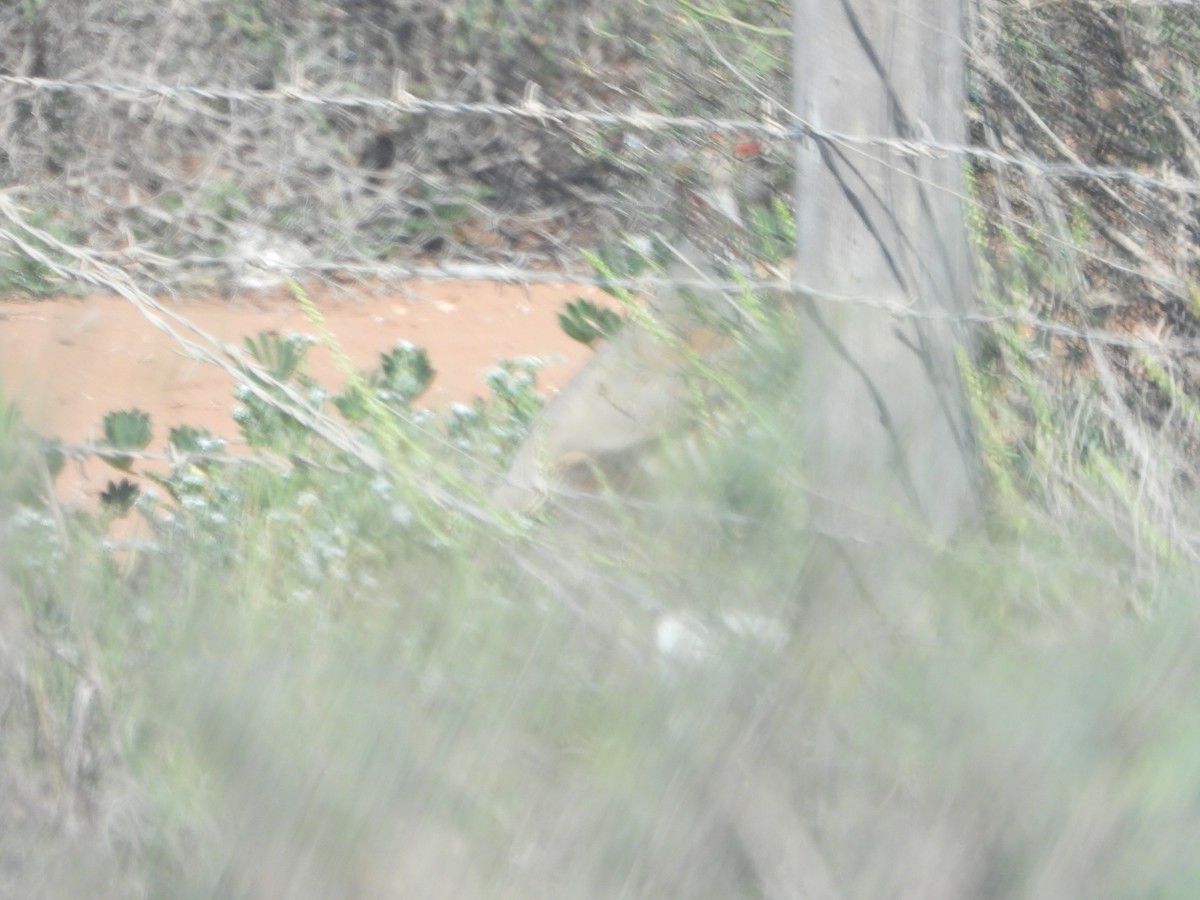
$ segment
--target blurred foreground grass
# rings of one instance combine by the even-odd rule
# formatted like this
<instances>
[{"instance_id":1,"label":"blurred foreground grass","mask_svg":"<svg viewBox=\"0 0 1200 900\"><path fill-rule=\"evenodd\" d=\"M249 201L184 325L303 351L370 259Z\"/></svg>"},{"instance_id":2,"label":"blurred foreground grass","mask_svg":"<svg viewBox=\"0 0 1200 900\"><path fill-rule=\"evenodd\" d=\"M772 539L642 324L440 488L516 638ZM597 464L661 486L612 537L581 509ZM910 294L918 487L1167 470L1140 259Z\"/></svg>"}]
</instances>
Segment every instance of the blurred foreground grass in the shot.
<instances>
[{"instance_id":1,"label":"blurred foreground grass","mask_svg":"<svg viewBox=\"0 0 1200 900\"><path fill-rule=\"evenodd\" d=\"M1081 521L1032 524L928 555L910 587L873 605L798 594L795 584L823 550L804 530L804 507L783 456L787 440L749 433L717 459L702 492L686 485L600 542L560 529L509 529L432 507L417 510L402 481L315 465L279 473L269 469L190 470L172 521L159 517L159 551L132 558L107 543L105 512L64 515L44 499L49 476L41 446L8 405L0 438L0 822L0 894L10 896L326 898L333 897L1193 897L1200 888L1200 663L1193 566L1178 561L1147 567L1110 526ZM419 453L394 462L424 479Z\"/></svg>"}]
</instances>

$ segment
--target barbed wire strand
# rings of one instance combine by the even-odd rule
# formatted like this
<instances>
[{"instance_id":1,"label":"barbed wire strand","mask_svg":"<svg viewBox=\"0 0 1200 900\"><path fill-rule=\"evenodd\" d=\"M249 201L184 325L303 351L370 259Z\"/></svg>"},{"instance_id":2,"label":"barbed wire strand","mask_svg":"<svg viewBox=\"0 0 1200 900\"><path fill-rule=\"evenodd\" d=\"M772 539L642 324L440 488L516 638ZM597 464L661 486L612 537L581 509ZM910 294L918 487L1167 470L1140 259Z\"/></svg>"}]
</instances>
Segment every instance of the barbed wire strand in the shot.
<instances>
[{"instance_id":1,"label":"barbed wire strand","mask_svg":"<svg viewBox=\"0 0 1200 900\"><path fill-rule=\"evenodd\" d=\"M791 125L753 119L732 119L667 115L645 111L619 112L578 110L542 103L539 91L530 90L521 104L440 101L418 98L406 93L396 98L325 95L294 86L259 91L209 87L63 80L0 74L0 83L41 91L96 92L138 100L165 100L200 99L212 102L237 102L255 105L292 102L345 109L360 109L404 115L420 114L479 115L516 119L540 125L586 125L594 128L620 126L641 131L673 130L743 134L792 141L814 139L849 148L883 148L907 157L961 156L1032 172L1049 177L1129 182L1178 194L1200 194L1200 182L1175 172L1160 177L1130 168L1049 162L1032 157L1019 157L980 147L926 139L854 135L819 128L795 116Z\"/></svg>"},{"instance_id":2,"label":"barbed wire strand","mask_svg":"<svg viewBox=\"0 0 1200 900\"><path fill-rule=\"evenodd\" d=\"M288 102L404 113L501 116L545 124L585 124L593 127L621 125L638 130L676 130L737 132L791 140L813 138L829 141L860 153L867 148L886 148L908 156L958 154L1049 175L1131 181L1181 193L1200 193L1200 183L1179 177L1158 178L1127 168L1053 163L1003 154L983 148L935 141L857 136L816 129L801 121L781 104L776 106L796 121L788 127L772 121L665 115L643 111L624 113L575 110L543 104L538 90L529 90L522 105L424 100L404 92L396 99L319 94L292 86L265 92L194 86L140 85L95 81L75 81L0 74L0 83L46 91L99 92L139 99L168 100L196 99L254 104ZM899 316L954 320L979 324L1013 321L1058 335L1125 347L1142 346L1177 352L1194 352L1197 348L1190 343L1154 341L1143 344L1116 333L1074 328L1021 313L981 314L943 314L923 312L907 302L821 291L796 279L689 279L684 281L649 278L600 278L559 270L536 270L508 264L446 263L435 265L362 264L327 261L301 267L275 269L284 274L336 272L391 280L418 279L484 279L507 283L559 283L638 290L668 286L738 291L755 290L794 291L819 300L866 305ZM1139 276L1179 293L1185 286L1178 279L1157 277L1071 245L1070 249L1116 270ZM158 327L164 326L151 311L175 317L214 346L219 343L138 291L139 298L128 297ZM62 267L63 274L96 284L88 272ZM11 205L3 211L12 223L31 235L36 231L13 217ZM228 263L220 258L192 256L179 261L197 263ZM34 249L9 232L2 235L28 253ZM123 295L110 277L101 280L100 285ZM81 249L62 245L57 249L80 258ZM37 261L59 270L57 262L44 258ZM1066 245L1061 239L1042 231L1038 234ZM92 265L104 265L98 256L91 255ZM171 332L186 347L189 342ZM973 198L961 197L965 201L979 205ZM188 347L203 354L210 351Z\"/></svg>"},{"instance_id":3,"label":"barbed wire strand","mask_svg":"<svg viewBox=\"0 0 1200 900\"><path fill-rule=\"evenodd\" d=\"M741 281L690 279L683 282L665 279L601 279L569 273L522 269L504 265L449 265L437 267L390 265L363 266L321 262L310 266L269 269L289 277L307 272L341 272L388 279L427 278L495 280L513 283L563 283L603 287L607 285L645 291L648 285L669 285L735 292L767 289L810 299L868 307L900 318L978 326L1017 324L1057 337L1087 341L1120 348L1183 354L1200 353L1200 341L1174 340L1158 336L1139 339L1131 335L1104 329L1084 328L1044 318L1025 310L972 313L940 312L920 309L910 303L873 296L842 294L819 290L801 281L775 280L751 280ZM65 265L40 252L5 229L0 238L12 242L38 262L67 277L74 278L131 299L125 291L136 292L135 306L152 322L201 358L216 362L241 381L247 369L274 387L281 386L237 352L132 286L121 288L119 280ZM238 365L211 358L214 352L189 341L161 323L154 312L160 312L183 325L226 354L233 353ZM72 248L22 223L20 227L41 240L49 238L58 252L76 254L91 265L104 266L128 278L121 270L78 248ZM13 221L4 192L0 192L0 214Z\"/></svg>"},{"instance_id":4,"label":"barbed wire strand","mask_svg":"<svg viewBox=\"0 0 1200 900\"><path fill-rule=\"evenodd\" d=\"M655 130L668 128L715 131L737 131L777 137L795 137L797 127L801 134L837 142L850 151L878 162L888 162L868 152L872 148L889 148L905 155L931 155L935 152L964 154L1001 165L1017 166L1044 175L1132 181L1180 193L1200 193L1200 182L1189 181L1177 175L1167 180L1129 169L1086 166L1068 151L1072 164L1048 163L1030 158L1019 158L982 148L928 141L857 137L810 128L783 105L773 101L767 105L798 123L788 128L775 122L668 116L646 112L625 114L571 110L542 104L540 90L529 90L520 106L490 103L453 103L425 100L406 94L400 99L323 95L292 88L269 91L246 91L193 86L137 85L92 81L72 81L0 75L0 83L18 84L36 90L96 91L157 99L205 99L254 103L295 101L311 104L418 112L519 117L545 125L547 121L586 123L597 125L624 124L634 128ZM636 290L666 285L652 280L603 280L564 273L550 275L526 268L505 265L453 263L439 266L368 267L330 262L316 268L317 272L334 270L386 278L484 278L507 283L574 283ZM1180 279L1161 273L1134 271L1120 263L1070 244L1031 223L1018 223L1038 234L1119 272L1135 274L1180 296L1187 288ZM683 287L710 287L724 290L749 289L780 289L779 282L708 282L675 283ZM814 296L853 302L857 298L822 295L810 286L796 284L791 286ZM983 208L977 199L959 194L960 201ZM189 262L220 263L225 261L190 256ZM903 169L905 176L920 178L914 171ZM1011 93L1012 87L1002 82L1000 86ZM759 94L765 104L771 98Z\"/></svg>"}]
</instances>

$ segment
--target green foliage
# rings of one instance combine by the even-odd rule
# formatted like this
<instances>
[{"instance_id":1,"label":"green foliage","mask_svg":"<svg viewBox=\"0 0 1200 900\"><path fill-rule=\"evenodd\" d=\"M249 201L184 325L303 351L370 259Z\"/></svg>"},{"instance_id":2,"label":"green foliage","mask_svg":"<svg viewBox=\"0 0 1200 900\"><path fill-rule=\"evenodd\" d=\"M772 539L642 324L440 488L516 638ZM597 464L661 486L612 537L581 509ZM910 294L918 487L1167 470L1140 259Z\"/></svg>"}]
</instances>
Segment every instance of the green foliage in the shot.
<instances>
[{"instance_id":1,"label":"green foliage","mask_svg":"<svg viewBox=\"0 0 1200 900\"><path fill-rule=\"evenodd\" d=\"M422 394L433 380L436 374L429 361L427 351L404 341L387 353L381 354L378 377L372 383L384 402L402 406L406 406Z\"/></svg>"},{"instance_id":2,"label":"green foliage","mask_svg":"<svg viewBox=\"0 0 1200 900\"><path fill-rule=\"evenodd\" d=\"M583 298L566 303L564 311L559 314L558 320L564 332L573 339L588 346L593 346L597 343L611 337L621 326L623 319L609 308L599 306Z\"/></svg>"},{"instance_id":3,"label":"green foliage","mask_svg":"<svg viewBox=\"0 0 1200 900\"><path fill-rule=\"evenodd\" d=\"M16 402L12 400L8 400L4 392L2 383L0 383L0 447L6 448L11 447L20 431L22 426L21 414Z\"/></svg>"},{"instance_id":4,"label":"green foliage","mask_svg":"<svg viewBox=\"0 0 1200 900\"><path fill-rule=\"evenodd\" d=\"M674 112L693 114L718 110L734 116L734 110L748 112L757 101L752 85L772 96L780 96L777 85L785 84L789 67L787 49L790 36L790 7L780 0L765 2L728 2L724 0L676 0L671 15L671 26L654 35L646 52L648 57L662 61L647 74L650 83L673 76L667 83Z\"/></svg>"},{"instance_id":5,"label":"green foliage","mask_svg":"<svg viewBox=\"0 0 1200 900\"><path fill-rule=\"evenodd\" d=\"M444 424L447 436L455 448L463 452L486 472L503 467L511 454L526 436L533 421L544 402L536 390L536 373L543 363L534 357L499 362L484 375L490 396L471 405L454 404L445 415Z\"/></svg>"},{"instance_id":6,"label":"green foliage","mask_svg":"<svg viewBox=\"0 0 1200 900\"><path fill-rule=\"evenodd\" d=\"M223 448L224 442L214 436L208 430L195 428L190 426L178 426L170 429L168 443L178 451L182 453L197 453L220 452Z\"/></svg>"},{"instance_id":7,"label":"green foliage","mask_svg":"<svg viewBox=\"0 0 1200 900\"><path fill-rule=\"evenodd\" d=\"M319 407L325 398L325 391L304 373L304 359L314 339L304 334L280 335L274 332L260 332L255 339L245 338L245 346L249 353L265 370L265 378L248 371L244 382L235 390L235 397L242 405L235 410L234 417L246 442L253 447L274 448L287 453L312 439L307 428L286 410L293 405L287 394L290 389L297 389L308 400Z\"/></svg>"},{"instance_id":8,"label":"green foliage","mask_svg":"<svg viewBox=\"0 0 1200 900\"><path fill-rule=\"evenodd\" d=\"M240 31L245 38L255 44L268 44L277 43L280 38L276 24L271 22L261 0L223 0L216 6L227 25Z\"/></svg>"},{"instance_id":9,"label":"green foliage","mask_svg":"<svg viewBox=\"0 0 1200 900\"><path fill-rule=\"evenodd\" d=\"M354 381L340 394L332 399L342 416L352 421L364 421L373 409L367 391L375 401L396 409L405 409L426 390L436 374L429 361L427 351L404 341L390 351L380 354L380 363L360 381Z\"/></svg>"},{"instance_id":10,"label":"green foliage","mask_svg":"<svg viewBox=\"0 0 1200 900\"><path fill-rule=\"evenodd\" d=\"M32 22L36 19L47 1L45 0L21 0L21 10L26 19Z\"/></svg>"},{"instance_id":11,"label":"green foliage","mask_svg":"<svg viewBox=\"0 0 1200 900\"><path fill-rule=\"evenodd\" d=\"M203 200L204 208L220 222L227 226L245 219L247 211L251 209L253 205L240 184L236 179L228 178L214 181L208 188L207 194Z\"/></svg>"},{"instance_id":12,"label":"green foliage","mask_svg":"<svg viewBox=\"0 0 1200 900\"><path fill-rule=\"evenodd\" d=\"M103 435L102 445L118 450L142 451L148 446L152 438L151 422L148 414L137 409L110 412L104 416L102 425ZM133 463L133 457L121 454L105 454L101 457L111 465L123 471L129 471Z\"/></svg>"},{"instance_id":13,"label":"green foliage","mask_svg":"<svg viewBox=\"0 0 1200 900\"><path fill-rule=\"evenodd\" d=\"M503 361L485 373L485 382L492 395L492 403L501 410L501 417L508 427L501 429L503 435L519 440L543 403L535 391L536 373L541 367L541 361L535 358L522 358L517 360Z\"/></svg>"},{"instance_id":14,"label":"green foliage","mask_svg":"<svg viewBox=\"0 0 1200 900\"><path fill-rule=\"evenodd\" d=\"M31 503L44 494L44 486L38 470L39 462L37 458L38 444L27 434L16 402L7 400L0 384L0 499L7 497L12 498L13 502ZM43 458L54 473L62 464L61 454L55 454L55 459L48 451Z\"/></svg>"},{"instance_id":15,"label":"green foliage","mask_svg":"<svg viewBox=\"0 0 1200 900\"><path fill-rule=\"evenodd\" d=\"M518 46L527 53L532 45L523 40L521 25L546 21L546 16L552 16L560 0L499 0L493 3L480 0L463 0L446 9L447 18L454 22L456 43L461 51L476 52L488 43L495 43L504 54L518 52Z\"/></svg>"},{"instance_id":16,"label":"green foliage","mask_svg":"<svg viewBox=\"0 0 1200 900\"><path fill-rule=\"evenodd\" d=\"M199 505L206 508L210 500L229 496L228 475L222 463L211 457L225 453L225 442L206 430L185 426L171 428L168 437L170 468L166 477L151 469L140 473L165 490L171 499L186 510Z\"/></svg>"},{"instance_id":17,"label":"green foliage","mask_svg":"<svg viewBox=\"0 0 1200 900\"><path fill-rule=\"evenodd\" d=\"M1200 284L1195 281L1188 280L1186 284L1187 294L1187 304L1193 315L1200 319Z\"/></svg>"},{"instance_id":18,"label":"green foliage","mask_svg":"<svg viewBox=\"0 0 1200 900\"><path fill-rule=\"evenodd\" d=\"M280 381L286 381L301 372L308 347L313 342L304 335L295 334L284 336L272 331L259 333L255 338L246 337L243 343L253 359L260 364L271 377Z\"/></svg>"},{"instance_id":19,"label":"green foliage","mask_svg":"<svg viewBox=\"0 0 1200 900\"><path fill-rule=\"evenodd\" d=\"M1150 382L1158 389L1161 394L1168 398L1173 408L1180 410L1193 424L1200 426L1200 404L1185 391L1178 380L1159 362L1143 351L1139 351L1136 356Z\"/></svg>"},{"instance_id":20,"label":"green foliage","mask_svg":"<svg viewBox=\"0 0 1200 900\"><path fill-rule=\"evenodd\" d=\"M100 495L100 501L104 507L118 517L122 517L128 514L141 492L137 485L126 478L122 478L119 482L109 481L105 489Z\"/></svg>"},{"instance_id":21,"label":"green foliage","mask_svg":"<svg viewBox=\"0 0 1200 900\"><path fill-rule=\"evenodd\" d=\"M400 208L371 218L364 231L361 243L365 253L379 259L395 258L397 247L433 249L465 239L478 231L474 224L481 208L486 208L493 199L494 190L486 186L461 182L450 192L443 188L436 190L425 184L414 185L412 194Z\"/></svg>"},{"instance_id":22,"label":"green foliage","mask_svg":"<svg viewBox=\"0 0 1200 900\"><path fill-rule=\"evenodd\" d=\"M790 205L779 197L772 197L769 205L753 205L749 207L748 224L749 233L757 257L771 264L778 264L793 257L795 253L795 221Z\"/></svg>"},{"instance_id":23,"label":"green foliage","mask_svg":"<svg viewBox=\"0 0 1200 900\"><path fill-rule=\"evenodd\" d=\"M598 288L625 303L632 298L628 289L615 282L628 281L653 268L655 259L662 259L666 252L660 247L656 247L653 253L647 253L626 244L614 246L604 246L594 252L584 252L584 256L592 267L598 281Z\"/></svg>"},{"instance_id":24,"label":"green foliage","mask_svg":"<svg viewBox=\"0 0 1200 900\"><path fill-rule=\"evenodd\" d=\"M71 292L75 289L65 285L60 277L44 264L34 259L18 247L14 247L14 253L0 253L0 294L16 293L37 298ZM35 211L27 215L28 222L33 226L48 232L55 237L71 242L77 237L70 228L46 211ZM33 236L19 228L14 228L13 234L38 251L53 256L53 251Z\"/></svg>"},{"instance_id":25,"label":"green foliage","mask_svg":"<svg viewBox=\"0 0 1200 900\"><path fill-rule=\"evenodd\" d=\"M363 421L372 413L372 404L365 385L351 384L340 394L333 398L333 402L342 416L346 419L352 421Z\"/></svg>"}]
</instances>

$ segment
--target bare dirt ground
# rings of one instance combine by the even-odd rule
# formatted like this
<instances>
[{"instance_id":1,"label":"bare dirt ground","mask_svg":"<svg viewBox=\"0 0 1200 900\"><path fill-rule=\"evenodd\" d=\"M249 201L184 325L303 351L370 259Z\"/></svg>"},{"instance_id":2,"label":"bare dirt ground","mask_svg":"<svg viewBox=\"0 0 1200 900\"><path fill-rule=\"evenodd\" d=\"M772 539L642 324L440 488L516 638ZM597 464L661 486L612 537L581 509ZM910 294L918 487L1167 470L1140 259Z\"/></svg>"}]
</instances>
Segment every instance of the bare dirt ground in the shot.
<instances>
[{"instance_id":1,"label":"bare dirt ground","mask_svg":"<svg viewBox=\"0 0 1200 900\"><path fill-rule=\"evenodd\" d=\"M169 428L187 423L225 437L236 451L238 431L231 414L235 406L233 379L214 365L195 360L121 297L95 296L35 300L0 298L0 389L7 400L17 400L24 420L39 433L73 444L97 440L106 412L137 407L151 414L155 440L148 450L161 451ZM556 317L566 302L581 296L597 299L596 290L572 285L515 286L486 282L413 281L400 292L393 288L310 286L308 290L326 325L356 368L367 368L378 363L378 355L404 339L427 350L438 375L418 403L437 408L487 393L482 374L499 359L533 355L547 361L538 378L544 392L560 389L591 351L563 334ZM317 333L317 329L284 288L225 298L195 298L163 301L209 334L231 344L262 331ZM70 504L93 501L107 482L120 474L98 459L67 465L57 484L60 500ZM309 350L307 371L323 384L337 391L343 382L327 348L319 344Z\"/></svg>"}]
</instances>

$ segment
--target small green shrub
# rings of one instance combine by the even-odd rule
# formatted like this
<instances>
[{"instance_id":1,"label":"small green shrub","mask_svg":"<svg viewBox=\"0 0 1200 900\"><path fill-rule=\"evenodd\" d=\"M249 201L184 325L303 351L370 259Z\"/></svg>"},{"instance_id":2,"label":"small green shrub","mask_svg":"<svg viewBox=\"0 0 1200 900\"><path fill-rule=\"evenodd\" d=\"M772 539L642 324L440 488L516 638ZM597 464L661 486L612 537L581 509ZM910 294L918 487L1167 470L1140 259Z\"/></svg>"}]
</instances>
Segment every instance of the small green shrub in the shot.
<instances>
[{"instance_id":1,"label":"small green shrub","mask_svg":"<svg viewBox=\"0 0 1200 900\"><path fill-rule=\"evenodd\" d=\"M152 431L149 415L142 410L132 409L112 412L105 415L102 425L104 446L119 450L142 451L148 446L152 438ZM133 457L120 454L103 454L102 458L111 465L123 471L129 471L133 463Z\"/></svg>"},{"instance_id":2,"label":"small green shrub","mask_svg":"<svg viewBox=\"0 0 1200 900\"><path fill-rule=\"evenodd\" d=\"M13 246L13 253L0 253L0 295L16 293L36 298L77 292L78 286L67 284L47 266L31 257L19 247ZM35 210L27 215L27 221L32 227L43 230L54 237L74 244L79 237L70 226L48 212ZM18 227L14 229L15 235L39 251L53 256L53 251L36 238Z\"/></svg>"},{"instance_id":3,"label":"small green shrub","mask_svg":"<svg viewBox=\"0 0 1200 900\"><path fill-rule=\"evenodd\" d=\"M289 386L298 389L312 405L319 408L326 398L327 392L304 372L304 364L307 350L316 340L307 334L280 335L273 332L261 332L254 338L246 338L244 343L249 355L265 369L266 380L249 371L245 375L246 381L236 388L235 397L242 405L235 409L234 417L246 442L251 446L288 452L310 441L311 435L306 427L284 409L292 405L285 395Z\"/></svg>"},{"instance_id":4,"label":"small green shrub","mask_svg":"<svg viewBox=\"0 0 1200 900\"><path fill-rule=\"evenodd\" d=\"M361 421L369 417L371 406L363 391L369 391L376 400L393 409L407 409L431 384L436 374L429 361L427 352L407 342L402 342L389 351L380 355L379 365L358 382L352 383L344 392L333 398L333 402L344 417L352 421Z\"/></svg>"},{"instance_id":5,"label":"small green shrub","mask_svg":"<svg viewBox=\"0 0 1200 900\"><path fill-rule=\"evenodd\" d=\"M559 314L558 319L560 326L569 337L588 346L593 346L597 343L611 337L621 327L622 319L610 309L599 306L583 298L579 298L566 304L564 311Z\"/></svg>"},{"instance_id":6,"label":"small green shrub","mask_svg":"<svg viewBox=\"0 0 1200 900\"><path fill-rule=\"evenodd\" d=\"M140 490L138 486L125 477L118 482L108 481L105 490L100 493L100 500L105 509L119 518L127 515L140 495Z\"/></svg>"}]
</instances>

